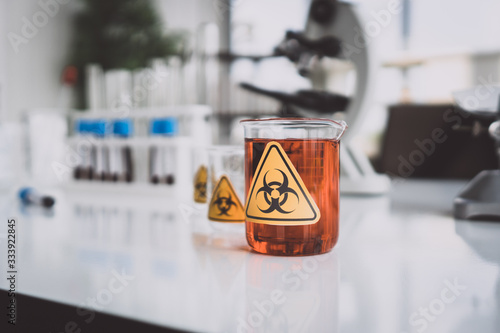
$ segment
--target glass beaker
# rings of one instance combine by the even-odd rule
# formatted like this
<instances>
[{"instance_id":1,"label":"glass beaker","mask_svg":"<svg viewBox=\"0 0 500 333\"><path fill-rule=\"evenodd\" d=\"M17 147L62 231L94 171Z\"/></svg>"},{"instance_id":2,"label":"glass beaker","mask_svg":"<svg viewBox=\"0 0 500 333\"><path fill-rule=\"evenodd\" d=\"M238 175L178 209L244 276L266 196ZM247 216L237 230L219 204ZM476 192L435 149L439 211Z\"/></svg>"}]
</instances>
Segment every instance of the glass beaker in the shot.
<instances>
[{"instance_id":1,"label":"glass beaker","mask_svg":"<svg viewBox=\"0 0 500 333\"><path fill-rule=\"evenodd\" d=\"M230 225L240 224L242 230L245 219L243 201L245 190L245 176L244 169L245 156L243 146L214 146L209 148L208 187L208 192L210 196L208 208L208 216L209 220L214 221L213 226L220 229L222 225L226 225L228 229L233 229Z\"/></svg>"},{"instance_id":2,"label":"glass beaker","mask_svg":"<svg viewBox=\"0 0 500 333\"><path fill-rule=\"evenodd\" d=\"M245 212L247 241L254 250L260 253L275 255L305 255L326 253L337 243L339 226L339 141L347 127L346 123L325 119L295 118L274 118L270 119L244 120L241 122L245 131L245 169L246 201Z\"/></svg>"},{"instance_id":3,"label":"glass beaker","mask_svg":"<svg viewBox=\"0 0 500 333\"><path fill-rule=\"evenodd\" d=\"M240 146L221 145L219 146L212 146L208 148L208 193L211 195L221 177L225 175L231 182L240 200L244 201L245 187L245 181L244 164L245 160L244 147Z\"/></svg>"}]
</instances>

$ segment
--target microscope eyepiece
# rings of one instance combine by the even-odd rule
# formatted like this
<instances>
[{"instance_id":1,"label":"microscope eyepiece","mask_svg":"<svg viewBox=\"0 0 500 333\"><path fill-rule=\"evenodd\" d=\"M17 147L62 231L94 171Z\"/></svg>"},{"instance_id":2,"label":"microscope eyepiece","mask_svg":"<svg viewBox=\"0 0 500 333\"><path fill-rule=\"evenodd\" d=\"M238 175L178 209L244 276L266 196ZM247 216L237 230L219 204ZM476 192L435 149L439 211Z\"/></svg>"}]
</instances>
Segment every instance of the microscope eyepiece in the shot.
<instances>
[{"instance_id":1,"label":"microscope eyepiece","mask_svg":"<svg viewBox=\"0 0 500 333\"><path fill-rule=\"evenodd\" d=\"M337 1L329 0L314 0L311 5L309 14L310 18L319 24L325 25L331 22L335 16L336 12L336 8L335 3Z\"/></svg>"}]
</instances>

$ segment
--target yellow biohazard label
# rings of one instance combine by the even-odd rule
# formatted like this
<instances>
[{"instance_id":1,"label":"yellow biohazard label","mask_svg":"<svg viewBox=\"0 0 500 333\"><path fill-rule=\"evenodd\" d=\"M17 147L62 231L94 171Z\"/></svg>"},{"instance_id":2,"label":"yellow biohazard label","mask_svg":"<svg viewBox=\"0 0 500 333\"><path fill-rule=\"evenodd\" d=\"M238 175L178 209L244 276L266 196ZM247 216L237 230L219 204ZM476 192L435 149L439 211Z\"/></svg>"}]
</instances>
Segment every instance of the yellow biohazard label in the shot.
<instances>
[{"instance_id":1,"label":"yellow biohazard label","mask_svg":"<svg viewBox=\"0 0 500 333\"><path fill-rule=\"evenodd\" d=\"M230 181L226 176L222 176L216 186L212 194L212 197L209 206L208 218L213 221L232 223L240 223L245 221L244 209Z\"/></svg>"},{"instance_id":2,"label":"yellow biohazard label","mask_svg":"<svg viewBox=\"0 0 500 333\"><path fill-rule=\"evenodd\" d=\"M198 203L206 203L207 201L207 181L208 177L207 168L203 165L201 165L194 177L194 201Z\"/></svg>"},{"instance_id":3,"label":"yellow biohazard label","mask_svg":"<svg viewBox=\"0 0 500 333\"><path fill-rule=\"evenodd\" d=\"M320 218L320 212L317 206L298 173L288 157L286 153L278 142L270 142L267 145L256 169L248 195L245 214L248 221L265 224L293 226L315 224Z\"/></svg>"}]
</instances>

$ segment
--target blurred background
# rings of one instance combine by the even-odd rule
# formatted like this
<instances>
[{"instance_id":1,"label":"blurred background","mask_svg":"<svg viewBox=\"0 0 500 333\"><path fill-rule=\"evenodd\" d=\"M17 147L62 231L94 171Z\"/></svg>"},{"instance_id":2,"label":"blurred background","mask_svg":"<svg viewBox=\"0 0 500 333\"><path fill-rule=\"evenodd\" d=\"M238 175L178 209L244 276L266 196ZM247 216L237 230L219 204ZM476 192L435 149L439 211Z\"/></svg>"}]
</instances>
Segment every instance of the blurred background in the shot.
<instances>
[{"instance_id":1,"label":"blurred background","mask_svg":"<svg viewBox=\"0 0 500 333\"><path fill-rule=\"evenodd\" d=\"M500 23L495 16L500 4L485 0L439 1L359 1L354 4L355 19L335 21L353 40L341 40L340 51L332 56L318 52L307 59L307 42L314 41L313 34L339 36L339 31L323 25L319 33L307 25L311 0L230 0L142 1L44 0L38 1L3 1L0 5L0 33L5 36L0 45L0 112L2 161L11 161L2 167L2 183L26 177L43 182L62 181L54 169L68 168L68 150L76 150L74 140L88 132L97 137L96 129L85 129L79 122L83 119L93 121L106 119L109 123L104 138L116 136L126 137L132 143L155 134L190 138L190 143L241 144L244 135L237 121L245 118L284 115L316 116L347 120L351 126L345 144L369 159L374 170L391 177L452 178L470 179L482 170L498 168L494 140L487 132L497 106L500 63L500 48L496 36ZM176 129L173 133L153 133L153 121L174 116ZM124 133L112 128L116 118L132 122L135 126ZM490 111L490 116L472 115L463 111ZM135 173L148 169L138 159ZM299 95L307 91L327 93L321 96ZM311 70L306 74L300 71L306 60ZM286 32L304 33L306 41ZM381 184L379 192L387 191L387 185ZM361 165L364 158L353 160Z\"/></svg>"}]
</instances>

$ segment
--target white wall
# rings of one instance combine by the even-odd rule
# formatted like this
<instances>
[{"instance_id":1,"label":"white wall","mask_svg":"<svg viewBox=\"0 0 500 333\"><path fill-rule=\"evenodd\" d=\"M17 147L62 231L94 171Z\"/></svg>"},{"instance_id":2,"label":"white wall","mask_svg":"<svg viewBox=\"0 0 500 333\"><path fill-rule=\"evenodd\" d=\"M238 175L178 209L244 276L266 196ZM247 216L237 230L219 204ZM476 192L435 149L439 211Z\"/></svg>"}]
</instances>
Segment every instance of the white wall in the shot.
<instances>
[{"instance_id":1,"label":"white wall","mask_svg":"<svg viewBox=\"0 0 500 333\"><path fill-rule=\"evenodd\" d=\"M2 121L5 110L6 95L5 91L6 87L6 48L0 44L0 121ZM6 36L6 19L7 15L6 4L8 4L4 1L0 1L0 36Z\"/></svg>"},{"instance_id":2,"label":"white wall","mask_svg":"<svg viewBox=\"0 0 500 333\"><path fill-rule=\"evenodd\" d=\"M5 107L2 117L7 120L18 119L22 110L43 107L52 107L56 106L58 94L60 89L60 79L62 71L67 63L70 37L72 29L71 20L78 4L73 0L58 0L62 3L69 2L61 5L54 0L42 0L41 3L52 3L58 6L57 13L55 6L50 7L53 18L44 11L37 0L2 0L5 13L5 29L0 47L5 51L6 76ZM23 43L14 46L9 40L9 34L12 39L14 33L20 38L24 38ZM36 19L38 23L37 31L29 30L27 20L33 24Z\"/></svg>"},{"instance_id":3,"label":"white wall","mask_svg":"<svg viewBox=\"0 0 500 333\"><path fill-rule=\"evenodd\" d=\"M500 48L500 40L497 35L500 30L500 21L497 16L500 11L500 2L489 0L413 0L413 14L415 18L412 27L412 38L411 47L415 49L427 49L436 50L451 49L484 50Z\"/></svg>"}]
</instances>

